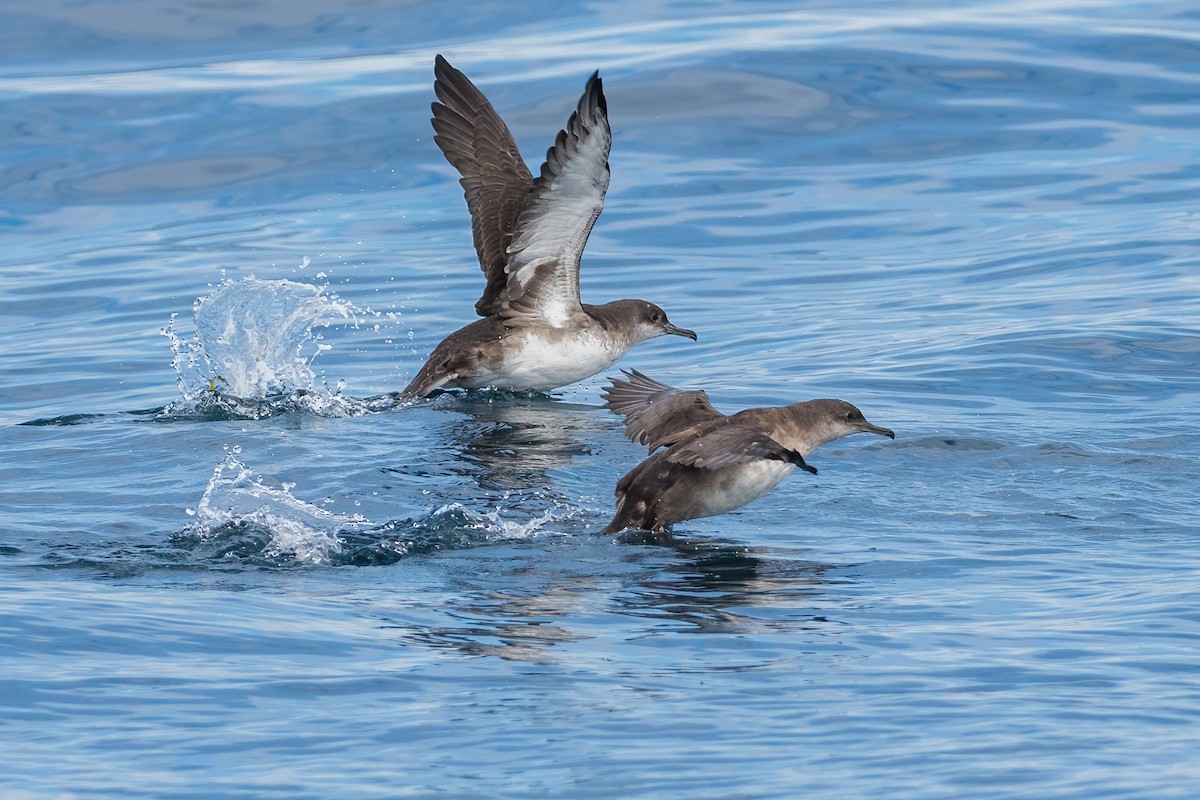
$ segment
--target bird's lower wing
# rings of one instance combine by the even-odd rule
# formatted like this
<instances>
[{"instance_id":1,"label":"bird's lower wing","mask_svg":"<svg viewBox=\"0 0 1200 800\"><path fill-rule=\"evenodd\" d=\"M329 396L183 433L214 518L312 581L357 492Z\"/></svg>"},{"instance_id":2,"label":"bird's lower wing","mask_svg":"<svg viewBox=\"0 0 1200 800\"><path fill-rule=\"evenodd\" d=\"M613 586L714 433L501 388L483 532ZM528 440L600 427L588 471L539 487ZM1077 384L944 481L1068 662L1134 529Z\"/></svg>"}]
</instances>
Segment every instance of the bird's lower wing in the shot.
<instances>
[{"instance_id":1,"label":"bird's lower wing","mask_svg":"<svg viewBox=\"0 0 1200 800\"><path fill-rule=\"evenodd\" d=\"M727 424L669 449L665 454L667 462L700 469L713 470L736 466L760 460L776 460L789 462L815 473L815 469L809 467L799 453L790 450L763 433L739 425Z\"/></svg>"}]
</instances>

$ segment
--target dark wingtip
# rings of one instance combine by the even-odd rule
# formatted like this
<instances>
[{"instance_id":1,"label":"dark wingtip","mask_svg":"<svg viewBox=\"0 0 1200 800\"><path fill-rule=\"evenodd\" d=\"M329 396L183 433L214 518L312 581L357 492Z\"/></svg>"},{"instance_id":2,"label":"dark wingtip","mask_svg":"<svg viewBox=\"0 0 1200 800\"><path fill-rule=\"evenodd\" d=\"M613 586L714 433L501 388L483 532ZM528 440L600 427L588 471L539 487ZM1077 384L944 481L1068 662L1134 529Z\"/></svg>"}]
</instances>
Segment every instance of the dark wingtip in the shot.
<instances>
[{"instance_id":1,"label":"dark wingtip","mask_svg":"<svg viewBox=\"0 0 1200 800\"><path fill-rule=\"evenodd\" d=\"M589 78L585 87L585 97L588 101L589 105L593 105L606 117L608 112L606 100L603 90L602 80L597 69Z\"/></svg>"},{"instance_id":2,"label":"dark wingtip","mask_svg":"<svg viewBox=\"0 0 1200 800\"><path fill-rule=\"evenodd\" d=\"M434 68L435 84L452 84L459 81L465 81L470 84L470 81L463 72L455 67L439 53L435 58Z\"/></svg>"},{"instance_id":3,"label":"dark wingtip","mask_svg":"<svg viewBox=\"0 0 1200 800\"><path fill-rule=\"evenodd\" d=\"M788 451L788 460L801 469L814 475L818 474L818 470L814 467L807 463L801 454L795 451Z\"/></svg>"}]
</instances>

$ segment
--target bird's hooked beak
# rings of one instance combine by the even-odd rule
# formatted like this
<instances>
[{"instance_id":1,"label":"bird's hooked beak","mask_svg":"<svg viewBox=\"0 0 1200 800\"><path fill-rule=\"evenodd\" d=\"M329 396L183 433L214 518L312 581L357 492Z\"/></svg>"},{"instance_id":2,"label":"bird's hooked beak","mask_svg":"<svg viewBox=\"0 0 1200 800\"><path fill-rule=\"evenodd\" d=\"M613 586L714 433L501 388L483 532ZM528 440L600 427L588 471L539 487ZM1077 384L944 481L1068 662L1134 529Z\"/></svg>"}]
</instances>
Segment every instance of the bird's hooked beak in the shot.
<instances>
[{"instance_id":1,"label":"bird's hooked beak","mask_svg":"<svg viewBox=\"0 0 1200 800\"><path fill-rule=\"evenodd\" d=\"M895 440L895 433L890 429L875 425L865 421L861 428L862 431L888 437L890 439Z\"/></svg>"},{"instance_id":2,"label":"bird's hooked beak","mask_svg":"<svg viewBox=\"0 0 1200 800\"><path fill-rule=\"evenodd\" d=\"M697 335L695 331L679 327L667 322L662 325L662 330L667 334L682 336L695 341L697 340Z\"/></svg>"}]
</instances>

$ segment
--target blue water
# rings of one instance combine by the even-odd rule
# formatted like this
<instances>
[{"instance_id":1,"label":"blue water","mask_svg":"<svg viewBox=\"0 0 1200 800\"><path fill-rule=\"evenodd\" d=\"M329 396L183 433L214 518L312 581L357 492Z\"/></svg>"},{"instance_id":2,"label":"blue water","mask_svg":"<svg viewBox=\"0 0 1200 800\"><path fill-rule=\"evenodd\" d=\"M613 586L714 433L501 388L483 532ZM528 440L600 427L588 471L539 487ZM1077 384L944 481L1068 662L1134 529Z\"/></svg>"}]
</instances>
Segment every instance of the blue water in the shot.
<instances>
[{"instance_id":1,"label":"blue water","mask_svg":"<svg viewBox=\"0 0 1200 800\"><path fill-rule=\"evenodd\" d=\"M49 0L0 7L0 794L5 797L1190 798L1200 793L1200 321L1200 16L1192 3L770 3L213 3ZM584 298L646 297L701 334L698 344L670 337L641 345L623 363L680 386L705 386L721 409L841 396L899 434L895 443L859 436L824 448L766 499L725 517L684 523L670 544L604 537L615 481L643 455L600 403L601 375L549 398L477 396L382 412L370 398L401 388L441 337L468 320L481 285L457 177L431 142L432 58L438 51L476 79L506 118L534 168L594 68L603 73L614 130L612 189L584 260Z\"/></svg>"}]
</instances>

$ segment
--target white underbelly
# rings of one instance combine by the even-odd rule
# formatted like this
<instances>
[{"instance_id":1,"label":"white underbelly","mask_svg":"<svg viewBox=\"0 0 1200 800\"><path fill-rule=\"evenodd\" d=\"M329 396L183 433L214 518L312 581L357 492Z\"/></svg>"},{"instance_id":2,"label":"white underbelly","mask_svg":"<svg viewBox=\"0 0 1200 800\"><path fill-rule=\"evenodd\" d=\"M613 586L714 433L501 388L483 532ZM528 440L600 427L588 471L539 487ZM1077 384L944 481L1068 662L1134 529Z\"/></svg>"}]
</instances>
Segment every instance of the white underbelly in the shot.
<instances>
[{"instance_id":1,"label":"white underbelly","mask_svg":"<svg viewBox=\"0 0 1200 800\"><path fill-rule=\"evenodd\" d=\"M547 391L577 382L608 368L619 360L623 352L609 346L606 341L592 336L581 336L568 339L549 339L530 334L505 358L502 369L495 374L489 385L506 389Z\"/></svg>"},{"instance_id":2,"label":"white underbelly","mask_svg":"<svg viewBox=\"0 0 1200 800\"><path fill-rule=\"evenodd\" d=\"M700 492L694 517L705 517L723 514L747 504L770 492L795 468L791 463L773 460L762 460L717 471L708 482L707 491Z\"/></svg>"}]
</instances>

